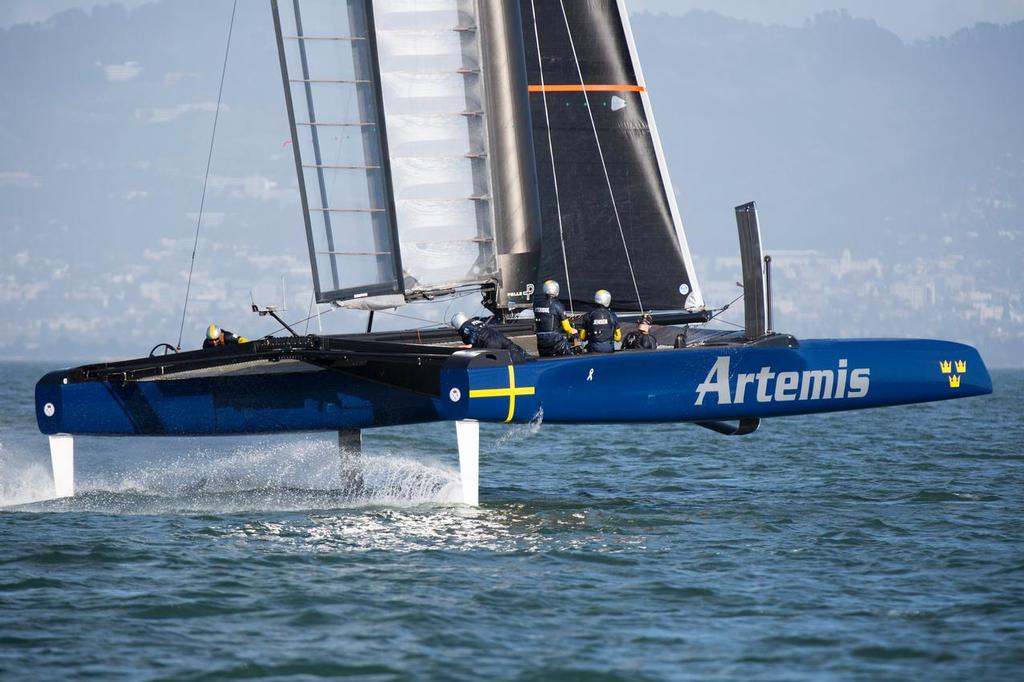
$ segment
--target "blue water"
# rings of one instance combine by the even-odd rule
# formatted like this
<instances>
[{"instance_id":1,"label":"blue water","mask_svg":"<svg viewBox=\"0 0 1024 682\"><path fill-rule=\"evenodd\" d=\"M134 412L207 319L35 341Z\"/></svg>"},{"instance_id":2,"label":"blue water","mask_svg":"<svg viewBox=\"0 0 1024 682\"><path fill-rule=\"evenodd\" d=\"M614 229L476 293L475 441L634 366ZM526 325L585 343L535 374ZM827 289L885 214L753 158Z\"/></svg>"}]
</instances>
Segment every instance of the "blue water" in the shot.
<instances>
[{"instance_id":1,"label":"blue water","mask_svg":"<svg viewBox=\"0 0 1024 682\"><path fill-rule=\"evenodd\" d=\"M1021 679L1024 657L1024 371L994 371L995 395L946 403L770 421L756 435L729 439L688 425L571 427L544 425L483 428L481 509L449 504L458 480L451 425L431 425L367 432L361 467L368 490L357 499L346 498L331 435L242 439L76 439L79 494L74 500L40 502L52 489L45 439L37 433L32 408L32 384L47 366L0 364L0 506L0 622L0 679L314 679L338 675L367 680L505 679L626 680L794 680Z\"/></svg>"}]
</instances>

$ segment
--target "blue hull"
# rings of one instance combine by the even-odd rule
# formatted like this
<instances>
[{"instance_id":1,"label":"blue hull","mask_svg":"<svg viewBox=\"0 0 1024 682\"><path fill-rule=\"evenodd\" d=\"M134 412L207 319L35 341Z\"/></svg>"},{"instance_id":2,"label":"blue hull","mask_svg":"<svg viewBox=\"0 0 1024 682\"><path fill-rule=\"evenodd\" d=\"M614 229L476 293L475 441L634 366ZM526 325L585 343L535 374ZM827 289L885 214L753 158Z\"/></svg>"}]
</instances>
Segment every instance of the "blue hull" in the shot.
<instances>
[{"instance_id":1,"label":"blue hull","mask_svg":"<svg viewBox=\"0 0 1024 682\"><path fill-rule=\"evenodd\" d=\"M639 422L687 422L757 418L851 410L991 394L991 379L975 348L938 340L859 340L807 340L795 348L735 346L624 352L540 360L514 365L481 359L480 353L458 353L440 369L440 392L427 394L331 370L277 372L120 382L107 380L67 381L68 372L55 372L41 379L36 390L37 416L41 432L104 435L216 435L365 428L443 420L473 419L491 422L528 422L542 411L545 423Z\"/></svg>"},{"instance_id":2,"label":"blue hull","mask_svg":"<svg viewBox=\"0 0 1024 682\"><path fill-rule=\"evenodd\" d=\"M43 434L62 433L104 435L216 435L270 433L368 428L439 420L434 398L338 373L324 370L313 372L259 374L230 377L205 377L133 382L97 381L63 384L64 372L55 372L43 378L36 387L37 420Z\"/></svg>"},{"instance_id":3,"label":"blue hull","mask_svg":"<svg viewBox=\"0 0 1024 682\"><path fill-rule=\"evenodd\" d=\"M530 421L542 408L544 422L571 423L598 422L682 422L770 417L850 410L951 399L992 393L991 377L975 348L942 340L807 340L797 348L726 347L650 352L637 351L540 361L513 367L516 397L510 406L509 368L446 372L443 379L446 418L488 421Z\"/></svg>"}]
</instances>

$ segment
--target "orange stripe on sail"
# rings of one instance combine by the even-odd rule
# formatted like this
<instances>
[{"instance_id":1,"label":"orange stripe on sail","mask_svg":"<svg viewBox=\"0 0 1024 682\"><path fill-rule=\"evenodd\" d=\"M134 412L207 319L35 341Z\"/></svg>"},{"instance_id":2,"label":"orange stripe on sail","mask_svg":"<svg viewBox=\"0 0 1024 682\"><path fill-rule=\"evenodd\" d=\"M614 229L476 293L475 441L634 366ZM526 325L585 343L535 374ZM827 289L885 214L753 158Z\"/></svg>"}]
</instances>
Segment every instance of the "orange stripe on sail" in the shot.
<instances>
[{"instance_id":1,"label":"orange stripe on sail","mask_svg":"<svg viewBox=\"0 0 1024 682\"><path fill-rule=\"evenodd\" d=\"M532 93L537 92L616 92L624 91L629 92L646 92L646 87L638 85L552 85L549 84L545 85L528 85L528 91Z\"/></svg>"}]
</instances>

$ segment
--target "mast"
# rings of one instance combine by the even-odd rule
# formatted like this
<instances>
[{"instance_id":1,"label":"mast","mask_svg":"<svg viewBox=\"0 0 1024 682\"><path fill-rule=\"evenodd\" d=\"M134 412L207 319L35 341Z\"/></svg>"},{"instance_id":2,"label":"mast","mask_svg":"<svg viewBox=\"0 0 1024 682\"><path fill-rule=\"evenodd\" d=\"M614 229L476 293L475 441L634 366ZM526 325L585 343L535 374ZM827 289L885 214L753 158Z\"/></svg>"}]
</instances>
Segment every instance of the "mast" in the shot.
<instances>
[{"instance_id":1,"label":"mast","mask_svg":"<svg viewBox=\"0 0 1024 682\"><path fill-rule=\"evenodd\" d=\"M484 82L484 97L489 148L495 233L495 247L499 277L494 304L499 310L510 311L531 306L540 257L541 241L541 212L528 88L528 82L522 21L518 3L476 0Z\"/></svg>"}]
</instances>

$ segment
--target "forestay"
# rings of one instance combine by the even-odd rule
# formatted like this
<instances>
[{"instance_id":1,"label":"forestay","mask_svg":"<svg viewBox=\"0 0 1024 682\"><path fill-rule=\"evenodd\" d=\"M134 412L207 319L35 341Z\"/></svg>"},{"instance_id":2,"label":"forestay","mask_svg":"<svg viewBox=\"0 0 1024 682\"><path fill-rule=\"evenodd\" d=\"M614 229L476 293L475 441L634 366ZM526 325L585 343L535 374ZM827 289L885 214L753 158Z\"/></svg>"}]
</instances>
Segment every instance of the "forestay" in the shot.
<instances>
[{"instance_id":1,"label":"forestay","mask_svg":"<svg viewBox=\"0 0 1024 682\"><path fill-rule=\"evenodd\" d=\"M277 27L310 253L318 302L339 301L362 307L389 307L417 297L495 281L497 275L486 124L483 107L480 55L473 0L290 0L273 4Z\"/></svg>"}]
</instances>

